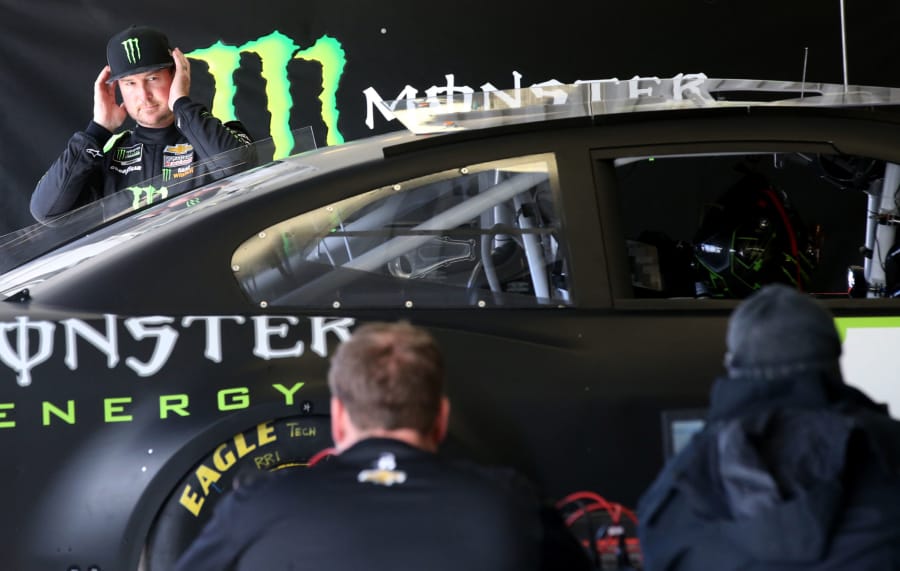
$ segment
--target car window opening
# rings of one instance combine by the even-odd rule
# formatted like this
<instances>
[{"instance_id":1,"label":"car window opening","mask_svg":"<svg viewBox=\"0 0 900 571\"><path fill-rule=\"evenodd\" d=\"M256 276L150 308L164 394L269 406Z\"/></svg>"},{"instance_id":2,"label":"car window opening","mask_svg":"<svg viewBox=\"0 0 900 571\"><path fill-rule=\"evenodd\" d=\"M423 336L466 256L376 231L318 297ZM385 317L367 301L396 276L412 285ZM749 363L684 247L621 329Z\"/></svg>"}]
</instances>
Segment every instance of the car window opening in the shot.
<instances>
[{"instance_id":1,"label":"car window opening","mask_svg":"<svg viewBox=\"0 0 900 571\"><path fill-rule=\"evenodd\" d=\"M613 161L617 180L617 196L623 228L631 289L629 298L709 298L742 299L769 282L787 283L822 298L859 297L882 298L900 296L900 256L896 256L897 189L900 184L900 166L861 156L792 152L625 157ZM848 271L857 284L848 283Z\"/></svg>"},{"instance_id":2,"label":"car window opening","mask_svg":"<svg viewBox=\"0 0 900 571\"><path fill-rule=\"evenodd\" d=\"M277 307L469 307L515 306L558 307L572 303L566 277L567 268L552 184L552 157L540 156L467 167L379 188L286 220L263 231L240 246L232 259L240 286L254 303Z\"/></svg>"}]
</instances>

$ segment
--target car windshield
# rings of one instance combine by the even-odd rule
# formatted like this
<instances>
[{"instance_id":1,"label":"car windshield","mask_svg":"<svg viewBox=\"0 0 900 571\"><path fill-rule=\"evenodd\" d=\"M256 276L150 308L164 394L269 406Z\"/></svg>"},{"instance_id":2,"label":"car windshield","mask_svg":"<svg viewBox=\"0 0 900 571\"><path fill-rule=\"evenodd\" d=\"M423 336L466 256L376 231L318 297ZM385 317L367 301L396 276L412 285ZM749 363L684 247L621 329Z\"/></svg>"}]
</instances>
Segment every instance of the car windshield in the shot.
<instances>
[{"instance_id":1,"label":"car windshield","mask_svg":"<svg viewBox=\"0 0 900 571\"><path fill-rule=\"evenodd\" d=\"M294 144L290 152L277 155L273 140L268 138L255 142L252 146L226 152L199 163L208 168L194 170L206 173L190 179L182 179L175 183L163 180L162 174L59 216L47 222L34 224L0 237L0 273L5 273L78 238L96 231L113 221L134 215L152 205L167 204L170 210L175 207L195 206L214 197L220 197L223 192L231 193L238 189L231 185L216 184L221 180L260 165L265 165L289 155L294 155L317 148L311 126L292 131ZM220 168L219 164L227 164L228 168Z\"/></svg>"}]
</instances>

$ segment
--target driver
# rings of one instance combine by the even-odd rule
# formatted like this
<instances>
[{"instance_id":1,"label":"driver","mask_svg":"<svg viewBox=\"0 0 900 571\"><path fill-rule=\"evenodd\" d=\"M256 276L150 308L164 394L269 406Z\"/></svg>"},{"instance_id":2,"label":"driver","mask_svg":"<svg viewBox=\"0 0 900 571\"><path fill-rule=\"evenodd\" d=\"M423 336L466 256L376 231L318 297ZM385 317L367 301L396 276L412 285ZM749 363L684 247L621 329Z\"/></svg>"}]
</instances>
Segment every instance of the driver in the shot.
<instances>
[{"instance_id":1,"label":"driver","mask_svg":"<svg viewBox=\"0 0 900 571\"><path fill-rule=\"evenodd\" d=\"M694 239L695 267L697 271L696 296L703 297L745 298L766 284L784 283L802 290L808 289L812 273L816 266L816 254L803 223L791 205L785 192L774 187L763 175L751 172L744 176L721 195L714 206L706 213Z\"/></svg>"},{"instance_id":2,"label":"driver","mask_svg":"<svg viewBox=\"0 0 900 571\"><path fill-rule=\"evenodd\" d=\"M95 80L93 118L85 129L72 135L64 151L39 181L31 198L30 209L35 219L42 222L125 188L136 187L151 202L154 196L165 197L174 186L183 191L208 181L209 168L198 163L227 151L237 150L217 165L223 174L252 159L250 136L239 122L221 123L201 104L190 100L190 65L184 53L178 48L171 49L166 35L152 27L132 26L112 37L107 44L107 64ZM160 186L148 188L134 186L156 176ZM134 130L118 131L128 116L137 124ZM141 193L135 192L134 207L139 204ZM122 103L116 102L116 85L121 95Z\"/></svg>"}]
</instances>

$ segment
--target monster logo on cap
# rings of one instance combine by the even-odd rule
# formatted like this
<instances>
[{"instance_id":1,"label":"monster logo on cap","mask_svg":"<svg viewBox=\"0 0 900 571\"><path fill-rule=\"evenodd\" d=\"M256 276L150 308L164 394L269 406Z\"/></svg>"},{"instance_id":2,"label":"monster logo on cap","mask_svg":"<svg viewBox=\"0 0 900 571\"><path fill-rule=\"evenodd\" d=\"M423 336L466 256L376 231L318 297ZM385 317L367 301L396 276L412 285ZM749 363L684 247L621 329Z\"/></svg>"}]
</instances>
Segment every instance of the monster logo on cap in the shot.
<instances>
[{"instance_id":1,"label":"monster logo on cap","mask_svg":"<svg viewBox=\"0 0 900 571\"><path fill-rule=\"evenodd\" d=\"M132 26L110 38L107 48L107 60L111 70L111 75L107 81L110 83L127 76L150 71L174 65L168 39L161 31L147 26Z\"/></svg>"},{"instance_id":2,"label":"monster logo on cap","mask_svg":"<svg viewBox=\"0 0 900 571\"><path fill-rule=\"evenodd\" d=\"M122 42L128 63L135 65L140 58L140 39L135 37L136 38L129 38Z\"/></svg>"}]
</instances>

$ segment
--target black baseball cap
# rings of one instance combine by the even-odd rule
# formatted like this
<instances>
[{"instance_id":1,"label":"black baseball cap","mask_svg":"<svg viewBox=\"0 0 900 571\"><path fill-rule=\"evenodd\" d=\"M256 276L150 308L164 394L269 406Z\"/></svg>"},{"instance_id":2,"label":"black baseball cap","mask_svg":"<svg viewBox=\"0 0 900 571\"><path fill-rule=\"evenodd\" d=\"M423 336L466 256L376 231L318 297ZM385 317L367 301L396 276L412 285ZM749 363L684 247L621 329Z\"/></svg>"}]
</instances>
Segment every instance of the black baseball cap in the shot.
<instances>
[{"instance_id":1,"label":"black baseball cap","mask_svg":"<svg viewBox=\"0 0 900 571\"><path fill-rule=\"evenodd\" d=\"M132 26L110 38L107 47L107 61L111 69L111 74L106 83L110 83L124 77L135 74L154 70L174 65L167 36L159 30L145 26Z\"/></svg>"}]
</instances>

